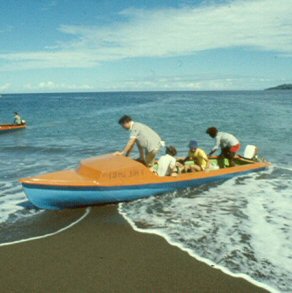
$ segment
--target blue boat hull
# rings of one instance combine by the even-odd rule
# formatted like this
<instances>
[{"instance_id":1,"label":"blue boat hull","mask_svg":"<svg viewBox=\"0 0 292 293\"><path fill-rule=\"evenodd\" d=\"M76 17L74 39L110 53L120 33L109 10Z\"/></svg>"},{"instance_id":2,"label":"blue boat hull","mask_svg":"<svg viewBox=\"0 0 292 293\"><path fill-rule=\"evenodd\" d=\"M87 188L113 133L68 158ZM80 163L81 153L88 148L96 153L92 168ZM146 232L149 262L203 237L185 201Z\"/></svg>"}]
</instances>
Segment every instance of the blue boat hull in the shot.
<instances>
[{"instance_id":1,"label":"blue boat hull","mask_svg":"<svg viewBox=\"0 0 292 293\"><path fill-rule=\"evenodd\" d=\"M59 186L40 185L23 183L24 190L29 200L36 206L43 209L49 209L53 210L100 204L121 202L126 201L130 201L176 190L199 186L210 183L223 181L234 177L241 176L245 174L264 170L265 168L259 168L243 172L227 174L220 176L210 177L191 180L165 183L151 184L128 186L106 187L81 187Z\"/></svg>"}]
</instances>

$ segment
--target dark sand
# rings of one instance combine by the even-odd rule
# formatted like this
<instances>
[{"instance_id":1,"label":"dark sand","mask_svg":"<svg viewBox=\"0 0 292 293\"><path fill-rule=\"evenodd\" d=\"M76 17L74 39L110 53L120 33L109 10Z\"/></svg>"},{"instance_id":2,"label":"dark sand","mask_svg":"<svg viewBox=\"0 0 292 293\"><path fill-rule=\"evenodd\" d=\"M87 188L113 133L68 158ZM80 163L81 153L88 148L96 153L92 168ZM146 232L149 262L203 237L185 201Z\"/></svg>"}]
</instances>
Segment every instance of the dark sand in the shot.
<instances>
[{"instance_id":1,"label":"dark sand","mask_svg":"<svg viewBox=\"0 0 292 293\"><path fill-rule=\"evenodd\" d=\"M44 239L4 247L0 247L0 258L1 262L0 275L1 292L117 292L168 292L176 292L180 293L193 292L267 292L242 279L229 276L196 260L177 248L169 245L162 237L135 232L117 212L117 206L94 207L89 216L84 220L72 228L60 234Z\"/></svg>"}]
</instances>

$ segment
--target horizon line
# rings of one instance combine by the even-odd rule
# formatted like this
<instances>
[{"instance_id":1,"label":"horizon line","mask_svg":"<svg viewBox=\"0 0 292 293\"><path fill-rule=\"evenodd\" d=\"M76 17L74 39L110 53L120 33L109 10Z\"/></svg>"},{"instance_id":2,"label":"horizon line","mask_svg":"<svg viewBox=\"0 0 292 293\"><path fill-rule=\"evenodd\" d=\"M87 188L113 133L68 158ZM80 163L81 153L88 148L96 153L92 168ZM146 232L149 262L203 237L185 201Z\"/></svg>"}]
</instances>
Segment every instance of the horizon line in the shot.
<instances>
[{"instance_id":1,"label":"horizon line","mask_svg":"<svg viewBox=\"0 0 292 293\"><path fill-rule=\"evenodd\" d=\"M100 91L68 91L44 92L18 92L4 93L0 93L0 96L9 95L21 95L26 94L24 95L49 94L80 94L99 93L154 93L158 92L156 93L162 92L160 93L175 92L231 92L258 91L265 91L269 89L249 89L245 90L239 89L229 89L225 90L221 89L215 90L217 89L214 89L210 90L125 90L117 91L119 90L112 91L108 90Z\"/></svg>"}]
</instances>

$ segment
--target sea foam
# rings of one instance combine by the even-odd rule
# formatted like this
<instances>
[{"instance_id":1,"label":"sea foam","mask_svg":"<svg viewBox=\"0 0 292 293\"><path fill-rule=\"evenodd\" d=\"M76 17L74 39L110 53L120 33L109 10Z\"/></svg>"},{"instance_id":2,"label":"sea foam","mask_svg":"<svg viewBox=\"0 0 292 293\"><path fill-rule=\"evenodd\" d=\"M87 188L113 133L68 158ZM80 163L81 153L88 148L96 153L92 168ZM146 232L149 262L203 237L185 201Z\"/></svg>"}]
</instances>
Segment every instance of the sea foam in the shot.
<instances>
[{"instance_id":1,"label":"sea foam","mask_svg":"<svg viewBox=\"0 0 292 293\"><path fill-rule=\"evenodd\" d=\"M271 168L271 171L236 178L216 185L166 194L155 198L144 199L129 203L120 204L119 211L131 224L137 231L158 234L165 238L169 242L187 251L193 256L210 264L220 268L225 272L229 274L243 277L256 284L264 287L271 291L292 292L292 237L291 192L292 188L291 171L283 168Z\"/></svg>"}]
</instances>

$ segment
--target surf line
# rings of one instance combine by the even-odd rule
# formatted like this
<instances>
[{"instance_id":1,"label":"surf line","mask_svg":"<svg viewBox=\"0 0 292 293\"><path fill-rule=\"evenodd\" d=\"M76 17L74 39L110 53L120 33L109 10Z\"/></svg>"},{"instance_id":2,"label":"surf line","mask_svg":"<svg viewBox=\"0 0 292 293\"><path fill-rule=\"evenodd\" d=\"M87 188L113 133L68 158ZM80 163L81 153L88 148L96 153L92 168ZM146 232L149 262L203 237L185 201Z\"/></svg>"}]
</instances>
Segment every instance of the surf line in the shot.
<instances>
[{"instance_id":1,"label":"surf line","mask_svg":"<svg viewBox=\"0 0 292 293\"><path fill-rule=\"evenodd\" d=\"M252 284L264 289L272 293L280 293L277 289L273 288L266 284L258 281L247 275L243 273L235 273L231 272L228 268L221 266L210 260L200 256L196 254L190 249L184 247L180 244L171 240L169 236L163 233L157 231L153 229L144 230L136 226L133 220L128 217L126 213L122 211L121 202L118 207L118 211L123 218L127 221L134 231L136 231L142 233L156 235L161 237L166 240L166 242L172 246L178 247L181 250L189 254L189 255L197 260L202 262L208 265L212 268L221 270L224 273L233 277L237 278L241 278L247 281Z\"/></svg>"},{"instance_id":2,"label":"surf line","mask_svg":"<svg viewBox=\"0 0 292 293\"><path fill-rule=\"evenodd\" d=\"M88 216L91 210L91 209L89 206L87 209L86 207L85 213L78 219L67 226L64 227L54 232L39 236L37 236L29 238L13 241L12 242L0 243L0 247L18 244L32 241L46 238L59 234L71 228L82 221L83 220Z\"/></svg>"}]
</instances>

